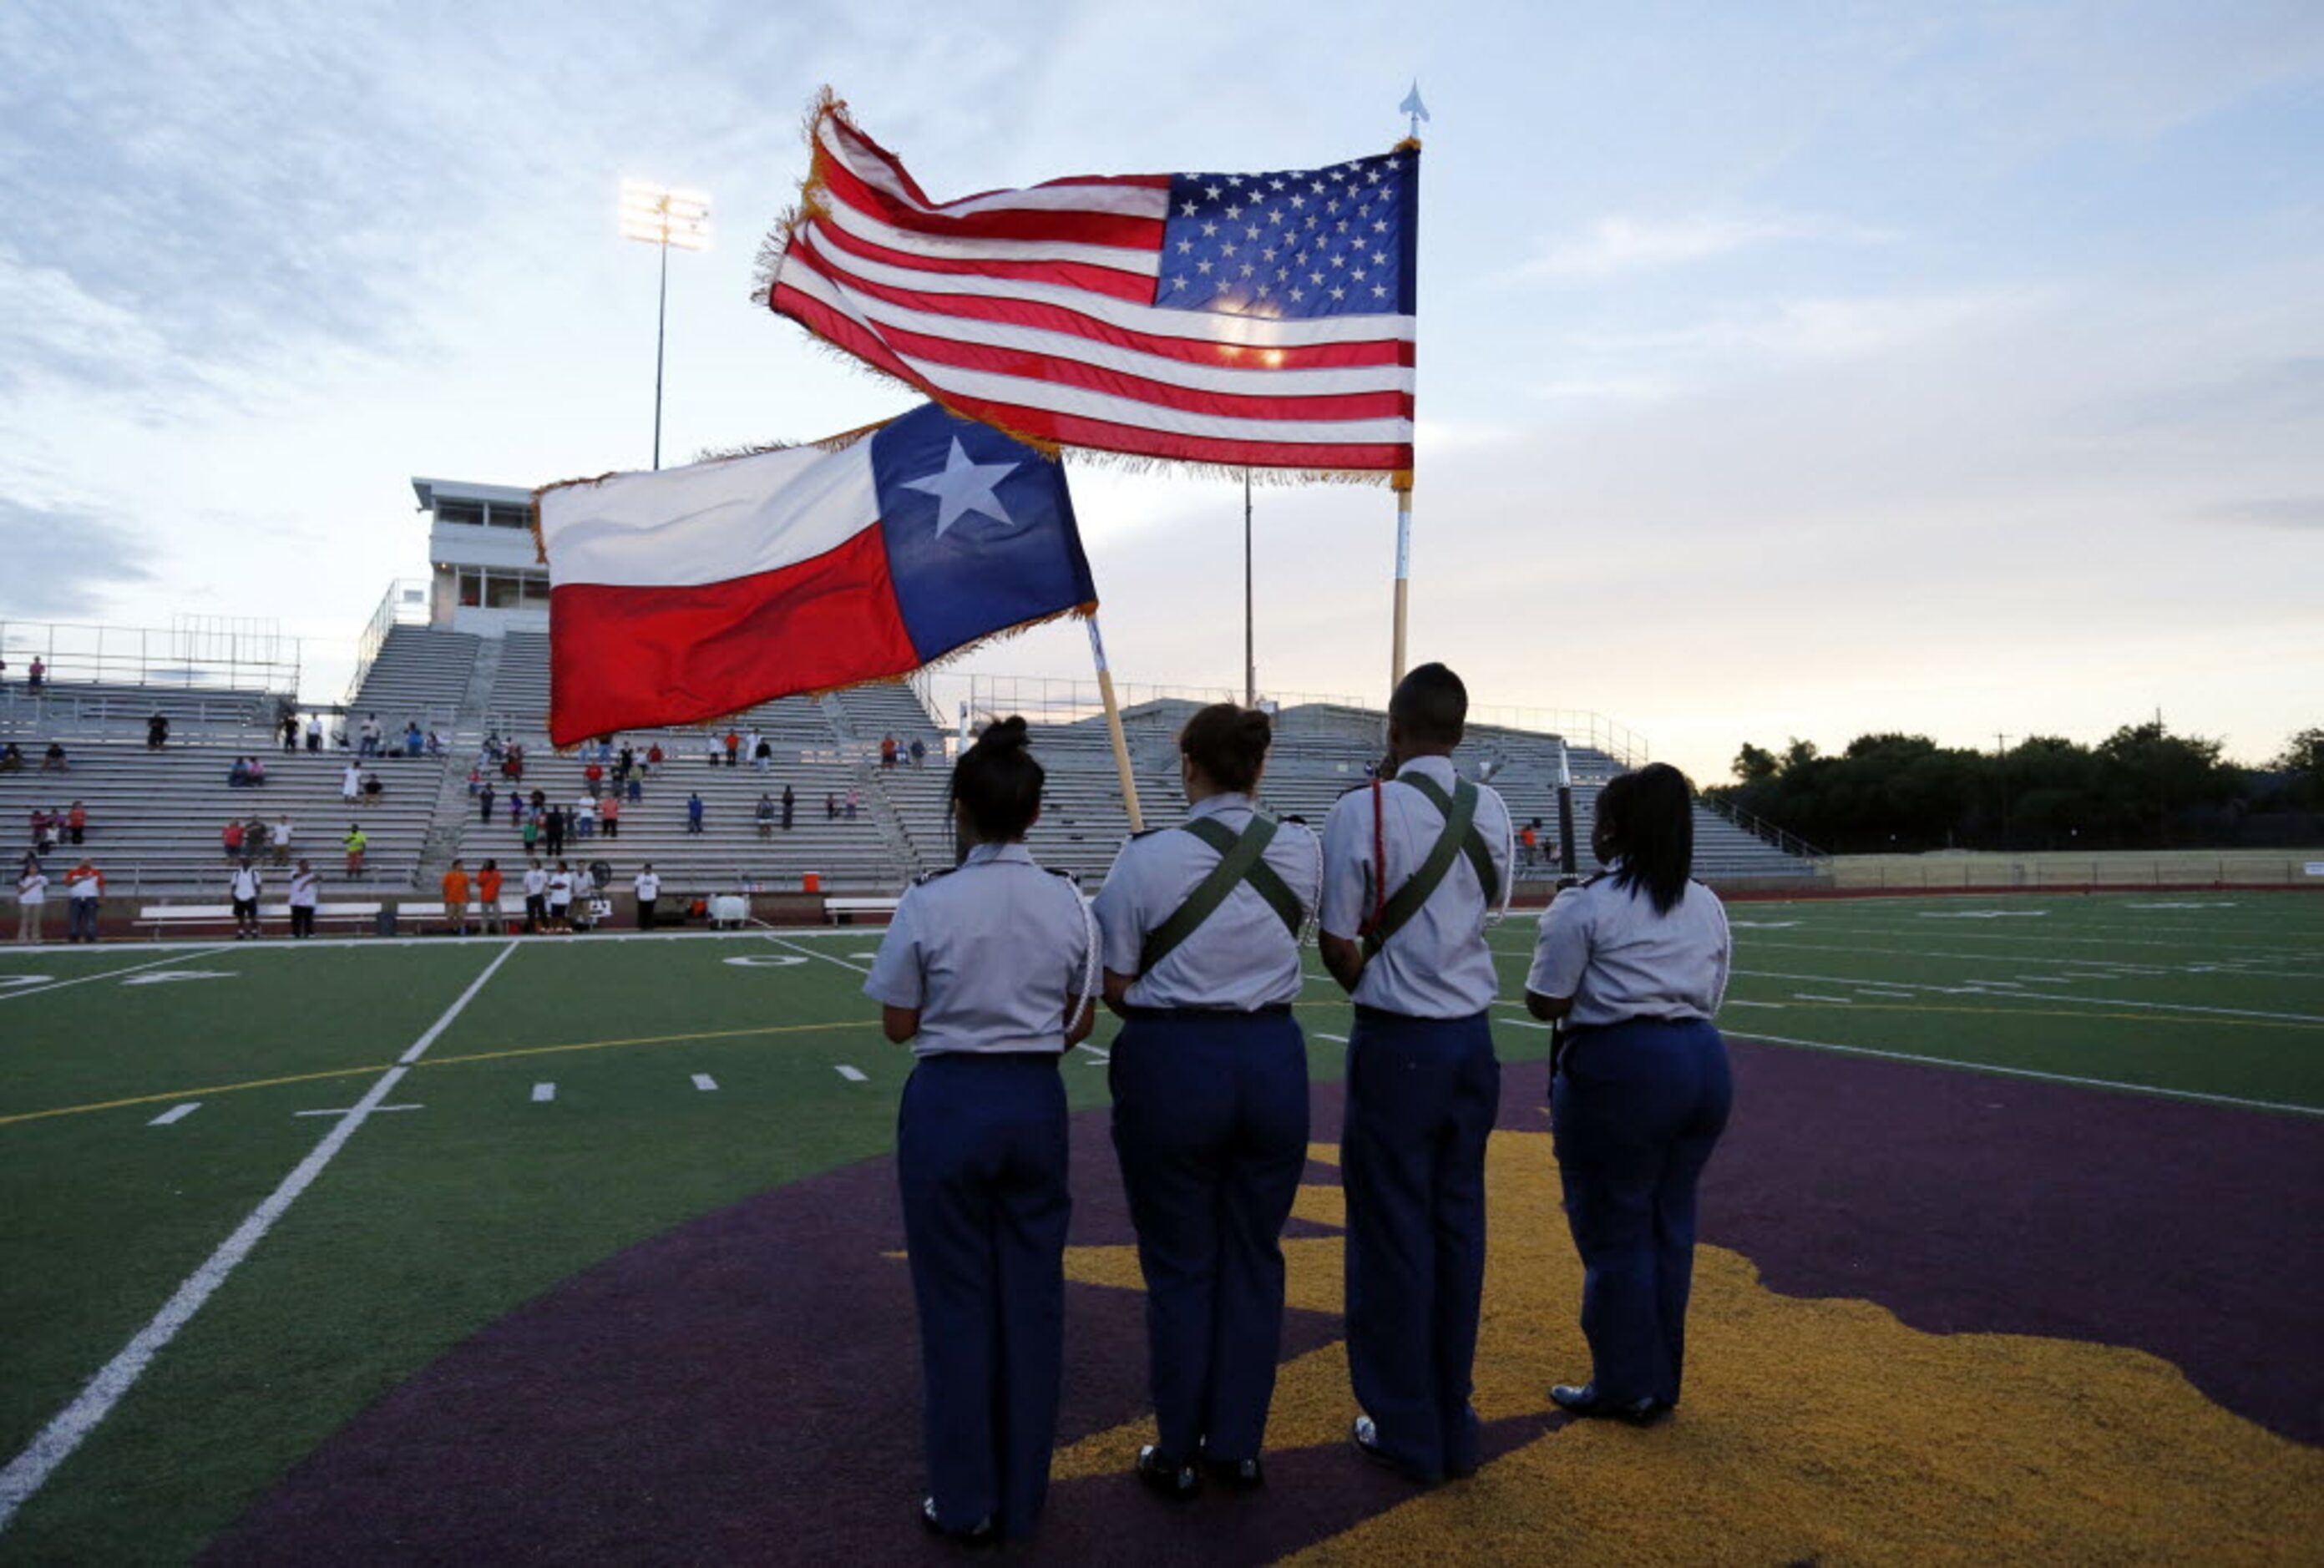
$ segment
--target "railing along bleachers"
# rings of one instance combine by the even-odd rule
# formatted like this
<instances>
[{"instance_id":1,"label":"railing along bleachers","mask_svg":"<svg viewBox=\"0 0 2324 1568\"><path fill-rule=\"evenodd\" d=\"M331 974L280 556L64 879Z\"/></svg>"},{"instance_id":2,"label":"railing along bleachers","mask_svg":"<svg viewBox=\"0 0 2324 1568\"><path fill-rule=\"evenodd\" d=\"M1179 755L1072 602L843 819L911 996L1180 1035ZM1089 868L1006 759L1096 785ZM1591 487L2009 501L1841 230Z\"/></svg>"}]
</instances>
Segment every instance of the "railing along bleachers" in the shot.
<instances>
[{"instance_id":1,"label":"railing along bleachers","mask_svg":"<svg viewBox=\"0 0 2324 1568\"><path fill-rule=\"evenodd\" d=\"M473 634L422 626L395 625L389 629L360 685L347 700L346 730L352 745L366 716L376 716L387 740L397 738L410 723L450 735L466 696L479 649L479 639Z\"/></svg>"}]
</instances>

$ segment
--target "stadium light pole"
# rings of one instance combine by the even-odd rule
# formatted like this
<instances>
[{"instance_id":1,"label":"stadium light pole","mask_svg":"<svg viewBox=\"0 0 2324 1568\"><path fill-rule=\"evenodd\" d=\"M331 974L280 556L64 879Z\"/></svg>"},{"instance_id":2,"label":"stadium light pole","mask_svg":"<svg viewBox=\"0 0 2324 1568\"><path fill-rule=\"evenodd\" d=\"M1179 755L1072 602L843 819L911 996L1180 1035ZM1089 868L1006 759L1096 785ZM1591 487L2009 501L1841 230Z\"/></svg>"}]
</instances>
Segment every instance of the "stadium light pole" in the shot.
<instances>
[{"instance_id":1,"label":"stadium light pole","mask_svg":"<svg viewBox=\"0 0 2324 1568\"><path fill-rule=\"evenodd\" d=\"M666 322L668 250L673 245L690 251L707 250L711 240L709 198L704 192L666 187L634 180L622 180L619 211L620 230L624 238L656 244L660 250L658 307L653 450L653 468L659 467Z\"/></svg>"}]
</instances>

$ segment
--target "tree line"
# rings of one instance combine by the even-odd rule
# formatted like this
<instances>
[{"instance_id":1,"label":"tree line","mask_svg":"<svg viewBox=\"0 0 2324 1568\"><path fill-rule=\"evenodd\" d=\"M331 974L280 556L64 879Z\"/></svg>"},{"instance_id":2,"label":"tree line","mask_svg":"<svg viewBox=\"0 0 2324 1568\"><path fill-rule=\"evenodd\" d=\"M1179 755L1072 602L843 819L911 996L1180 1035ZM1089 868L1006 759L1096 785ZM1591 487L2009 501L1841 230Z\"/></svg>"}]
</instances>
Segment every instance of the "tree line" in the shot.
<instances>
[{"instance_id":1,"label":"tree line","mask_svg":"<svg viewBox=\"0 0 2324 1568\"><path fill-rule=\"evenodd\" d=\"M1812 742L1793 738L1780 752L1746 742L1733 761L1735 782L1707 790L1714 798L1833 853L1914 852L1949 848L2031 851L2317 844L2324 835L2324 726L2301 731L2277 756L2255 768L2228 761L2219 741L2172 733L2159 720L2124 726L2093 747L2056 736L2031 736L1991 751L1944 746L1922 734L1885 733L1859 736L1838 754L1824 754Z\"/></svg>"}]
</instances>

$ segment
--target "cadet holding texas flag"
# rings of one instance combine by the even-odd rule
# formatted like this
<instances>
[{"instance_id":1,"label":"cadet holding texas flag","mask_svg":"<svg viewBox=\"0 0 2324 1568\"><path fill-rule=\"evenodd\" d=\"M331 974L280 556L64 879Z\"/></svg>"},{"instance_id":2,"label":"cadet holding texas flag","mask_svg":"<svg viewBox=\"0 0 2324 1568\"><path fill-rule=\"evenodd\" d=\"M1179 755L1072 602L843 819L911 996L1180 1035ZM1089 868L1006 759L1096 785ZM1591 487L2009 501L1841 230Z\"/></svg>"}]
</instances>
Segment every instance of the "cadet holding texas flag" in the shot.
<instances>
[{"instance_id":1,"label":"cadet holding texas flag","mask_svg":"<svg viewBox=\"0 0 2324 1568\"><path fill-rule=\"evenodd\" d=\"M547 486L537 496L539 526L551 578L551 738L560 746L619 730L706 721L778 697L900 676L1004 632L1065 613L1093 613L1097 599L1061 466L994 429L926 405L857 438Z\"/></svg>"}]
</instances>

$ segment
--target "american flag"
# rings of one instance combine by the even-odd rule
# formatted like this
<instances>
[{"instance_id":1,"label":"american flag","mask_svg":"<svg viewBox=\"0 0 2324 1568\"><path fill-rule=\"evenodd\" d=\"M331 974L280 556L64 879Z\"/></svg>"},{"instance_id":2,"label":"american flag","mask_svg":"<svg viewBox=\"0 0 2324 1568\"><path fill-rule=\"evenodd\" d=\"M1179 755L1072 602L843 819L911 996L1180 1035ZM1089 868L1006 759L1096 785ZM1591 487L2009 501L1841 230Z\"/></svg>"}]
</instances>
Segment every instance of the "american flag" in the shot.
<instances>
[{"instance_id":1,"label":"american flag","mask_svg":"<svg viewBox=\"0 0 2324 1568\"><path fill-rule=\"evenodd\" d=\"M1396 475L1412 468L1416 326L1414 253L1418 160L1413 148L1298 171L1075 177L936 204L900 164L827 101L813 125L814 165L800 213L782 236L763 296L772 309L848 353L965 414L1034 441L1204 465Z\"/></svg>"}]
</instances>

